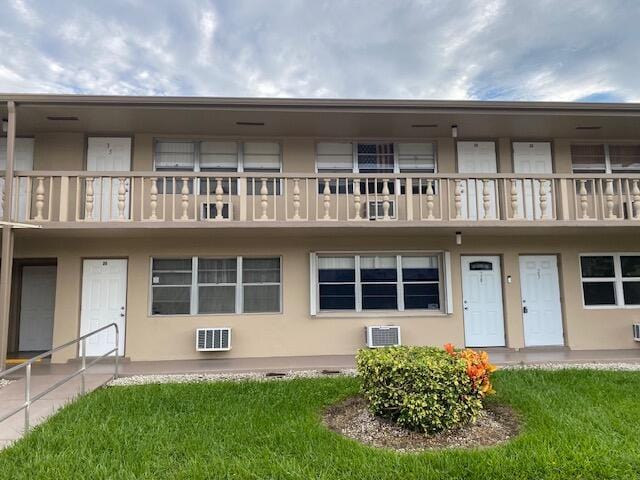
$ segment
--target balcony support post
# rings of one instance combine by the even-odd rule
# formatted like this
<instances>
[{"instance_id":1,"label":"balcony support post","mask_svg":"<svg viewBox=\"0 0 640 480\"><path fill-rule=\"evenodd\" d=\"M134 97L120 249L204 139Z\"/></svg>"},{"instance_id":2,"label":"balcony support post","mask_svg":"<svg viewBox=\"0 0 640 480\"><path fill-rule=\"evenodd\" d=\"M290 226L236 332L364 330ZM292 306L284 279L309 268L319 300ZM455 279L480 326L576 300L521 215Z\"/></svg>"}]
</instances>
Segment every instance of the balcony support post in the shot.
<instances>
[{"instance_id":1,"label":"balcony support post","mask_svg":"<svg viewBox=\"0 0 640 480\"><path fill-rule=\"evenodd\" d=\"M0 372L6 368L7 345L11 298L11 284L13 263L14 233L11 225L4 225L2 229L2 238L0 272ZM12 217L14 165L15 155L16 117L16 107L14 101L9 101L7 105L8 113L8 119L6 163L4 182L4 191L3 220L10 223Z\"/></svg>"}]
</instances>

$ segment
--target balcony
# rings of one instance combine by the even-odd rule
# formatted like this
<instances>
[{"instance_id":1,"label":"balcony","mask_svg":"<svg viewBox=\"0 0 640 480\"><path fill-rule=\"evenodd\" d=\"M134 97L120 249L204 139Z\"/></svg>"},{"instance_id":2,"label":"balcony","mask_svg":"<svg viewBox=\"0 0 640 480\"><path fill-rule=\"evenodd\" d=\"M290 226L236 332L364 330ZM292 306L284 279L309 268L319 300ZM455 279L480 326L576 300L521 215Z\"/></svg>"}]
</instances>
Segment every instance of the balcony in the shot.
<instances>
[{"instance_id":1,"label":"balcony","mask_svg":"<svg viewBox=\"0 0 640 480\"><path fill-rule=\"evenodd\" d=\"M90 172L32 171L15 173L14 182L14 221L40 223L45 228L56 228L108 226L119 228L130 226L187 227L336 225L379 226L388 225L429 226L640 225L640 175L537 175L497 174L472 176L457 174L273 174L153 172Z\"/></svg>"}]
</instances>

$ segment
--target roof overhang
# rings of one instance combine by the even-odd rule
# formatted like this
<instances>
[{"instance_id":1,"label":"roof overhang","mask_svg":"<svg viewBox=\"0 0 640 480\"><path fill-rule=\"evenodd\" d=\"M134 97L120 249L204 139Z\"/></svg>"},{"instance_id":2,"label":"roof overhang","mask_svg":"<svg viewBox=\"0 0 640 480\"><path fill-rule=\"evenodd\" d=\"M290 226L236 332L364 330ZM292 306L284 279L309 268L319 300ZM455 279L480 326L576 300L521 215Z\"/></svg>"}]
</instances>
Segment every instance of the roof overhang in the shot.
<instances>
[{"instance_id":1,"label":"roof overhang","mask_svg":"<svg viewBox=\"0 0 640 480\"><path fill-rule=\"evenodd\" d=\"M6 101L14 100L18 108L18 134L27 135L42 132L90 132L98 134L118 133L191 134L269 136L361 137L390 136L413 137L435 137L450 136L450 125L459 125L460 138L500 137L635 138L640 132L640 104L632 103L512 102L429 100L299 99L264 98L169 97L21 94L0 94L0 114L6 116ZM79 120L51 121L50 117L77 117ZM600 128L596 130L575 130L584 126ZM264 125L237 125L241 123L264 123Z\"/></svg>"}]
</instances>

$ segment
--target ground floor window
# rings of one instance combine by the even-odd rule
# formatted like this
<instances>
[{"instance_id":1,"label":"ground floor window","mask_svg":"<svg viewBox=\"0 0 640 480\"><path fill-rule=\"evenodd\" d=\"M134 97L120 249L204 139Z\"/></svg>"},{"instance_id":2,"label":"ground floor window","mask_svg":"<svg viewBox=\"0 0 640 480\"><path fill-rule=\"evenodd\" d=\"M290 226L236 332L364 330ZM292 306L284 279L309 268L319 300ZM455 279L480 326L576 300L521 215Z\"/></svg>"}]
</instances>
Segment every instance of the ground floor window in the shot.
<instances>
[{"instance_id":1,"label":"ground floor window","mask_svg":"<svg viewBox=\"0 0 640 480\"><path fill-rule=\"evenodd\" d=\"M640 306L640 254L586 254L580 256L581 276L584 302L585 306L613 307L620 306Z\"/></svg>"},{"instance_id":2,"label":"ground floor window","mask_svg":"<svg viewBox=\"0 0 640 480\"><path fill-rule=\"evenodd\" d=\"M151 268L151 315L161 315L260 313L279 312L281 308L281 259L277 257L238 257L221 258L197 257L181 258L153 258Z\"/></svg>"},{"instance_id":3,"label":"ground floor window","mask_svg":"<svg viewBox=\"0 0 640 480\"><path fill-rule=\"evenodd\" d=\"M343 255L317 255L316 288L317 301L320 311L357 311L394 310L398 311L413 310L439 310L443 307L441 303L442 281L441 254L428 254L430 255L382 253L381 254Z\"/></svg>"}]
</instances>

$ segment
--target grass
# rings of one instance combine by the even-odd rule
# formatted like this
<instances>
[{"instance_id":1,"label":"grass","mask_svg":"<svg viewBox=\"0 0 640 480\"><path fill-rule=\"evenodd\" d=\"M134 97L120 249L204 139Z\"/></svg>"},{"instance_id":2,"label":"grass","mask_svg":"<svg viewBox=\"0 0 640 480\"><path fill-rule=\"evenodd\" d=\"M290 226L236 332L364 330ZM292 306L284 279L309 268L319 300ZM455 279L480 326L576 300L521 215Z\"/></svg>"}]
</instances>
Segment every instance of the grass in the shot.
<instances>
[{"instance_id":1,"label":"grass","mask_svg":"<svg viewBox=\"0 0 640 480\"><path fill-rule=\"evenodd\" d=\"M635 479L640 477L640 424L637 418L640 374L628 372L567 371L552 372L534 371L503 371L494 375L498 394L493 401L507 402L522 414L525 425L523 433L506 445L481 450L430 452L419 454L398 454L366 447L326 430L318 421L322 408L359 391L356 378L297 379L289 381L156 385L101 389L64 409L11 448L0 453L0 479L65 479L69 478L104 479L228 479L469 479Z\"/></svg>"}]
</instances>

